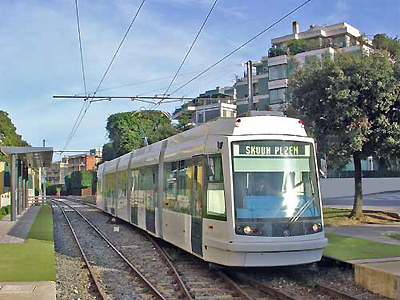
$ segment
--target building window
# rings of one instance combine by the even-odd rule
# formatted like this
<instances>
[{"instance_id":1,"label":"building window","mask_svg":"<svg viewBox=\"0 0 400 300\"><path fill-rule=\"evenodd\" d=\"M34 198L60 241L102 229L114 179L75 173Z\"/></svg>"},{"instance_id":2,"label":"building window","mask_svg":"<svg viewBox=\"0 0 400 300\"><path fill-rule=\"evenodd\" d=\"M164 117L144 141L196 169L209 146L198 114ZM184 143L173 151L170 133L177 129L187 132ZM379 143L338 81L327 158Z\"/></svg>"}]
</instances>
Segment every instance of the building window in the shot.
<instances>
[{"instance_id":1,"label":"building window","mask_svg":"<svg viewBox=\"0 0 400 300\"><path fill-rule=\"evenodd\" d=\"M273 104L284 103L286 99L286 88L280 88L278 89L274 89L269 91L270 93L269 100L270 98L270 104Z\"/></svg>"},{"instance_id":2,"label":"building window","mask_svg":"<svg viewBox=\"0 0 400 300\"><path fill-rule=\"evenodd\" d=\"M278 65L270 67L269 68L269 79L270 81L274 80L283 79L287 78L287 65L285 64L281 64L283 65Z\"/></svg>"}]
</instances>

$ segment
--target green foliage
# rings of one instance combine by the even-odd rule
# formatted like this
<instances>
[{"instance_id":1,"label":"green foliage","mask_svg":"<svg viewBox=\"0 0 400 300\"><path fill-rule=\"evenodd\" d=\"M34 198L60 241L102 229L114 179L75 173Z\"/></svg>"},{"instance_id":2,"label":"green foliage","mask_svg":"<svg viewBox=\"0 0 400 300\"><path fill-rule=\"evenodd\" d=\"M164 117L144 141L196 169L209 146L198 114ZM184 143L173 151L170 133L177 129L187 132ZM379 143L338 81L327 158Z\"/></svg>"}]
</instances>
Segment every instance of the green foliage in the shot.
<instances>
[{"instance_id":1,"label":"green foliage","mask_svg":"<svg viewBox=\"0 0 400 300\"><path fill-rule=\"evenodd\" d=\"M190 129L194 127L194 125L190 123L192 123L191 117L192 117L193 112L186 109L182 113L179 117L178 122L178 130L182 132Z\"/></svg>"},{"instance_id":2,"label":"green foliage","mask_svg":"<svg viewBox=\"0 0 400 300\"><path fill-rule=\"evenodd\" d=\"M312 45L312 41L307 41L303 39L293 39L295 40L290 40L287 45L286 51L282 49L275 47L271 47L268 52L268 58L284 55L294 55L310 50L310 46L313 48L319 48L319 46L317 47Z\"/></svg>"},{"instance_id":3,"label":"green foliage","mask_svg":"<svg viewBox=\"0 0 400 300\"><path fill-rule=\"evenodd\" d=\"M67 195L72 194L72 189L71 174L68 175L64 177L65 187L66 193L69 194Z\"/></svg>"},{"instance_id":4,"label":"green foliage","mask_svg":"<svg viewBox=\"0 0 400 300\"><path fill-rule=\"evenodd\" d=\"M288 51L291 55L295 55L303 52L308 51L308 46L306 41L302 39L295 39L289 41L287 47Z\"/></svg>"},{"instance_id":5,"label":"green foliage","mask_svg":"<svg viewBox=\"0 0 400 300\"><path fill-rule=\"evenodd\" d=\"M9 117L7 112L0 110L0 146L14 146L16 147L21 146L21 147L25 146L29 146L29 145L26 141L22 140L22 136L16 133L16 128ZM7 161L6 157L0 153L0 161Z\"/></svg>"},{"instance_id":6,"label":"green foliage","mask_svg":"<svg viewBox=\"0 0 400 300\"><path fill-rule=\"evenodd\" d=\"M369 56L359 56L340 54L335 56L335 60L328 58L324 59L322 63L311 61L302 68L297 68L294 74L290 79L290 87L292 91L292 106L304 121L312 135L317 139L320 152L327 154L329 161L342 164L345 159L345 163L355 152L361 152L363 158L372 155L379 157L400 149L400 132L398 111L399 103L397 90L398 86L398 79L394 75L393 65L385 54L376 51Z\"/></svg>"},{"instance_id":7,"label":"green foliage","mask_svg":"<svg viewBox=\"0 0 400 300\"><path fill-rule=\"evenodd\" d=\"M71 173L71 189L80 189L90 187L92 186L94 179L95 181L96 176L95 172L91 171L87 171L85 170L83 171L76 171Z\"/></svg>"},{"instance_id":8,"label":"green foliage","mask_svg":"<svg viewBox=\"0 0 400 300\"><path fill-rule=\"evenodd\" d=\"M400 255L400 248L396 245L387 244L369 241L361 239L348 237L340 235L334 234L325 234L328 239L328 246L324 250L324 255L335 258L341 260L368 259L390 257L395 257Z\"/></svg>"},{"instance_id":9,"label":"green foliage","mask_svg":"<svg viewBox=\"0 0 400 300\"><path fill-rule=\"evenodd\" d=\"M109 161L117 157L112 141L108 143L104 144L102 150L102 162Z\"/></svg>"},{"instance_id":10,"label":"green foliage","mask_svg":"<svg viewBox=\"0 0 400 300\"><path fill-rule=\"evenodd\" d=\"M376 34L374 37L373 41L373 45L375 49L384 50L389 52L392 57L397 58L395 57L400 58L400 41L397 37L393 38L388 37L386 34Z\"/></svg>"},{"instance_id":11,"label":"green foliage","mask_svg":"<svg viewBox=\"0 0 400 300\"><path fill-rule=\"evenodd\" d=\"M48 185L46 188L46 194L49 195L56 195L61 192L62 188L62 184L55 184L53 185Z\"/></svg>"},{"instance_id":12,"label":"green foliage","mask_svg":"<svg viewBox=\"0 0 400 300\"><path fill-rule=\"evenodd\" d=\"M11 206L9 205L5 206L4 206L0 208L0 219L1 219L5 216L9 214L11 210Z\"/></svg>"},{"instance_id":13,"label":"green foliage","mask_svg":"<svg viewBox=\"0 0 400 300\"><path fill-rule=\"evenodd\" d=\"M136 111L138 112L126 112L114 114L109 116L106 127L111 144L107 146L107 148L111 147L114 149L116 157L123 155L135 149L142 148L145 144L145 138L146 136L149 143L154 143L177 133L177 130L172 126L169 118L162 113L157 111L145 112ZM112 154L112 152L109 148L107 151Z\"/></svg>"},{"instance_id":14,"label":"green foliage","mask_svg":"<svg viewBox=\"0 0 400 300\"><path fill-rule=\"evenodd\" d=\"M284 55L287 53L283 50L275 47L271 47L268 52L268 57L270 58L278 56Z\"/></svg>"},{"instance_id":15,"label":"green foliage","mask_svg":"<svg viewBox=\"0 0 400 300\"><path fill-rule=\"evenodd\" d=\"M292 106L308 127L310 134L316 138L320 153L326 153L330 167L342 167L353 157L355 169L355 196L352 217L362 218L362 185L361 160L369 156L382 157L398 153L400 149L400 111L399 84L400 74L395 71L396 65L388 56L386 52L374 51L369 56L361 55L336 54L334 60L327 56L322 62L310 60L301 68L296 68L289 85L292 92Z\"/></svg>"}]
</instances>

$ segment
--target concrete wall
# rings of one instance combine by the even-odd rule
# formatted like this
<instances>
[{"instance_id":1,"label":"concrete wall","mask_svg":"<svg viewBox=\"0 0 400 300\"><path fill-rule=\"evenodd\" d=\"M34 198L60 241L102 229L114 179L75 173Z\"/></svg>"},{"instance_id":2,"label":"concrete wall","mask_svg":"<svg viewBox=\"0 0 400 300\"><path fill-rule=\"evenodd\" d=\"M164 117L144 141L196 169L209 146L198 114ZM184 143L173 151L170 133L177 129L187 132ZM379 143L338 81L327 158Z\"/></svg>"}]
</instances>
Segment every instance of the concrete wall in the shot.
<instances>
[{"instance_id":1,"label":"concrete wall","mask_svg":"<svg viewBox=\"0 0 400 300\"><path fill-rule=\"evenodd\" d=\"M354 196L354 178L321 178L321 193L323 198L345 197L350 196ZM367 194L400 190L400 178L364 178L362 181L363 194Z\"/></svg>"}]
</instances>

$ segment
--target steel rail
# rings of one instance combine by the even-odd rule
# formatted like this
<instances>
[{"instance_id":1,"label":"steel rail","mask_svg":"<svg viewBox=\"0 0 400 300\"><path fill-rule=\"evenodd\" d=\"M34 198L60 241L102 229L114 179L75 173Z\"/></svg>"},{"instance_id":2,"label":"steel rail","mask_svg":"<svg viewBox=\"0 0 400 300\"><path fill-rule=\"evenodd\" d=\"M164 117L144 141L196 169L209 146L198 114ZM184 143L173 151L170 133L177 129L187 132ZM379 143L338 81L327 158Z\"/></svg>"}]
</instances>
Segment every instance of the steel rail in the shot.
<instances>
[{"instance_id":1,"label":"steel rail","mask_svg":"<svg viewBox=\"0 0 400 300\"><path fill-rule=\"evenodd\" d=\"M321 293L330 296L337 297L338 299L351 300L359 300L359 298L342 292L324 285L319 283L314 287Z\"/></svg>"},{"instance_id":2,"label":"steel rail","mask_svg":"<svg viewBox=\"0 0 400 300\"><path fill-rule=\"evenodd\" d=\"M271 287L264 283L259 282L253 278L248 278L241 274L235 272L235 276L239 278L239 279L247 284L252 286L257 289L279 300L296 300L296 298L294 298L286 294Z\"/></svg>"},{"instance_id":3,"label":"steel rail","mask_svg":"<svg viewBox=\"0 0 400 300\"><path fill-rule=\"evenodd\" d=\"M72 233L74 237L76 244L77 244L82 256L89 271L90 275L91 275L99 293L101 296L103 300L106 300L110 298L105 294L105 293L101 287L99 281L99 280L92 267L88 260L84 251L79 241L75 231L73 228L71 223L66 214L64 209L59 203L54 200L51 200L51 202L55 203L60 209L65 218Z\"/></svg>"},{"instance_id":4,"label":"steel rail","mask_svg":"<svg viewBox=\"0 0 400 300\"><path fill-rule=\"evenodd\" d=\"M177 270L173 264L169 256L165 251L166 250L162 249L156 241L155 238L146 232L143 232L147 235L146 236L152 243L156 249L168 266L173 272L175 278L185 298L189 300L194 300L194 299L190 293L182 279ZM90 207L94 208L99 209L97 206L90 203L88 203L76 201L77 203L82 203ZM70 200L74 201L75 203L75 200Z\"/></svg>"},{"instance_id":5,"label":"steel rail","mask_svg":"<svg viewBox=\"0 0 400 300\"><path fill-rule=\"evenodd\" d=\"M129 266L135 273L143 284L145 284L150 290L150 291L157 299L166 300L166 299L156 288L131 262L114 246L102 232L98 229L84 216L76 209L72 206L64 202L63 201L64 204L72 209L86 221L107 243Z\"/></svg>"},{"instance_id":6,"label":"steel rail","mask_svg":"<svg viewBox=\"0 0 400 300\"><path fill-rule=\"evenodd\" d=\"M328 296L335 297L339 299L350 300L358 300L360 299L356 297L340 291L336 289L332 288L320 283L315 283L311 284L306 280L299 277L293 275L289 275L290 278L296 281L298 281L302 282L311 286L320 293Z\"/></svg>"},{"instance_id":7,"label":"steel rail","mask_svg":"<svg viewBox=\"0 0 400 300\"><path fill-rule=\"evenodd\" d=\"M177 282L184 296L189 300L194 300L194 299L190 293L182 279L177 270L173 264L169 256L158 244L153 237L146 233L148 238L153 244L157 250L161 255L161 256L168 266L173 272Z\"/></svg>"},{"instance_id":8,"label":"steel rail","mask_svg":"<svg viewBox=\"0 0 400 300\"><path fill-rule=\"evenodd\" d=\"M254 300L254 298L249 295L232 280L227 274L222 271L219 272L219 273L221 277L233 287L242 299L247 300Z\"/></svg>"}]
</instances>

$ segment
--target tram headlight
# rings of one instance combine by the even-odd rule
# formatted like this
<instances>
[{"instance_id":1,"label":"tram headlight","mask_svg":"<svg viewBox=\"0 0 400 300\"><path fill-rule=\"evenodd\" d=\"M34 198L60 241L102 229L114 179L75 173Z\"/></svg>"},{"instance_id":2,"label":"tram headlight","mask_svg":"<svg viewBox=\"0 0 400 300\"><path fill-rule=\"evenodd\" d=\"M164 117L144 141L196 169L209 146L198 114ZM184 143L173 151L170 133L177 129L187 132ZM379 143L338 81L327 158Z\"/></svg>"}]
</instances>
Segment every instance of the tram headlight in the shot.
<instances>
[{"instance_id":1,"label":"tram headlight","mask_svg":"<svg viewBox=\"0 0 400 300\"><path fill-rule=\"evenodd\" d=\"M312 225L312 231L317 232L321 231L321 225L320 223L316 223Z\"/></svg>"},{"instance_id":2,"label":"tram headlight","mask_svg":"<svg viewBox=\"0 0 400 300\"><path fill-rule=\"evenodd\" d=\"M249 226L245 226L243 230L245 234L249 235L253 233L253 229Z\"/></svg>"}]
</instances>

